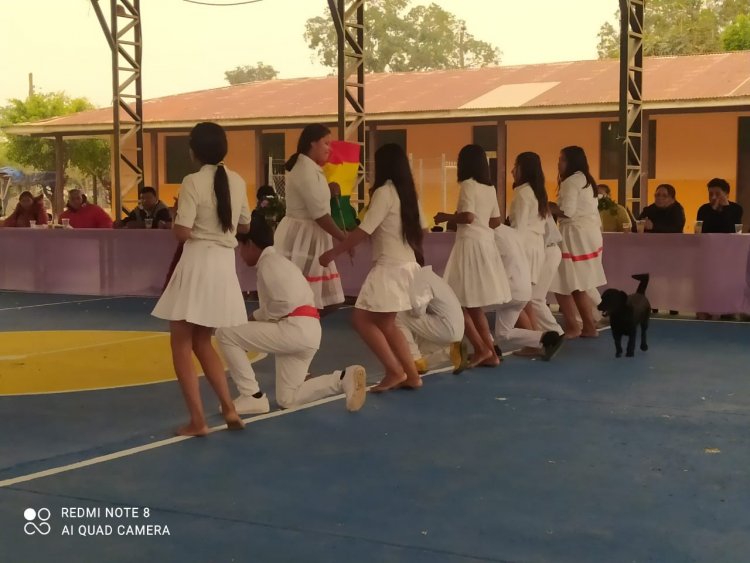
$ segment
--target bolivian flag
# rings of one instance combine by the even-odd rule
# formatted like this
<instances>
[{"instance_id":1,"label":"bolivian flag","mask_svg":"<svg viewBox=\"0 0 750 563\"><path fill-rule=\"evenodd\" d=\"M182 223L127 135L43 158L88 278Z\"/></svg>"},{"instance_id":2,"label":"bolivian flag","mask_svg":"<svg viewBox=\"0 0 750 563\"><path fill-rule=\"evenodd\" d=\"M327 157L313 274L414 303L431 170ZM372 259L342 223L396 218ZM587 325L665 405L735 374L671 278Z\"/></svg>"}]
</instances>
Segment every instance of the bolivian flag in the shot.
<instances>
[{"instance_id":1,"label":"bolivian flag","mask_svg":"<svg viewBox=\"0 0 750 563\"><path fill-rule=\"evenodd\" d=\"M361 148L359 144L342 141L332 141L329 159L323 168L328 183L338 183L341 193L340 198L331 198L331 213L334 220L342 230L353 230L356 226L356 211L351 207L350 199L356 183Z\"/></svg>"}]
</instances>

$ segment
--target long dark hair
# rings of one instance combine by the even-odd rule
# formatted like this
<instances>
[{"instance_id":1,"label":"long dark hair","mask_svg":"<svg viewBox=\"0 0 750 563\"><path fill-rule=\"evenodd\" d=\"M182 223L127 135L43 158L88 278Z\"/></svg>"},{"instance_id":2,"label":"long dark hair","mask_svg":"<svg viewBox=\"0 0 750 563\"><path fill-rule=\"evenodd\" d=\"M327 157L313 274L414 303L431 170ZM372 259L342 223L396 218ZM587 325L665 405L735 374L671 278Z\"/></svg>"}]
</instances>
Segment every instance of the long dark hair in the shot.
<instances>
[{"instance_id":1,"label":"long dark hair","mask_svg":"<svg viewBox=\"0 0 750 563\"><path fill-rule=\"evenodd\" d=\"M485 151L481 146L474 144L470 144L463 147L459 153L457 165L457 180L460 182L473 178L476 182L486 185L492 185L488 161Z\"/></svg>"},{"instance_id":2,"label":"long dark hair","mask_svg":"<svg viewBox=\"0 0 750 563\"><path fill-rule=\"evenodd\" d=\"M583 173L586 178L587 182L586 188L590 187L592 191L592 196L597 198L596 182L591 173L584 149L578 146L569 146L564 148L560 151L565 155L566 161L566 168L561 175L561 181L566 179L577 172Z\"/></svg>"},{"instance_id":3,"label":"long dark hair","mask_svg":"<svg viewBox=\"0 0 750 563\"><path fill-rule=\"evenodd\" d=\"M228 145L225 131L220 125L210 122L203 122L197 124L190 132L189 145L196 159L203 164L217 165L214 180L214 190L217 202L217 212L223 231L227 232L233 230L231 199L228 177L223 162L228 150Z\"/></svg>"},{"instance_id":4,"label":"long dark hair","mask_svg":"<svg viewBox=\"0 0 750 563\"><path fill-rule=\"evenodd\" d=\"M285 168L287 171L291 171L296 163L300 154L306 154L310 149L313 143L331 134L330 129L324 125L320 124L308 124L303 130L299 138L296 152L289 158L285 164Z\"/></svg>"},{"instance_id":5,"label":"long dark hair","mask_svg":"<svg viewBox=\"0 0 750 563\"><path fill-rule=\"evenodd\" d=\"M514 188L527 182L531 187L538 202L538 212L541 218L546 218L549 212L548 205L548 196L545 185L545 178L539 155L533 152L523 152L518 155L514 164L518 167L518 178L514 184Z\"/></svg>"},{"instance_id":6,"label":"long dark hair","mask_svg":"<svg viewBox=\"0 0 750 563\"><path fill-rule=\"evenodd\" d=\"M394 185L399 196L403 238L413 250L417 261L420 265L424 265L424 256L422 247L423 235L420 218L418 198L407 155L399 145L392 143L381 146L375 153L375 171L374 186L370 192L371 198L374 191L390 180Z\"/></svg>"}]
</instances>

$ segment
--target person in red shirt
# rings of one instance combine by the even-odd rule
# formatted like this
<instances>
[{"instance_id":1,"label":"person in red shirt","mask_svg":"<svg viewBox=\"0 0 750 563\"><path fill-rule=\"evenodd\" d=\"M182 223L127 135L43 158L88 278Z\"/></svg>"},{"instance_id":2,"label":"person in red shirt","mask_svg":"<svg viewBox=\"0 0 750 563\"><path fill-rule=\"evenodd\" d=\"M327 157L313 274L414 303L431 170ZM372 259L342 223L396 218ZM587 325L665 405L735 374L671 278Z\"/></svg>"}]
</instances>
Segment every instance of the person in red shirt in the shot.
<instances>
[{"instance_id":1,"label":"person in red shirt","mask_svg":"<svg viewBox=\"0 0 750 563\"><path fill-rule=\"evenodd\" d=\"M69 199L66 210L61 214L61 219L69 219L71 227L80 229L93 228L113 228L113 222L109 215L98 205L88 203L83 193L78 189L69 190Z\"/></svg>"},{"instance_id":2,"label":"person in red shirt","mask_svg":"<svg viewBox=\"0 0 750 563\"><path fill-rule=\"evenodd\" d=\"M36 221L36 225L46 225L48 222L48 217L43 204L43 194L35 198L30 191L23 191L20 196L18 204L12 214L6 218L2 226L7 227L30 227L30 221Z\"/></svg>"}]
</instances>

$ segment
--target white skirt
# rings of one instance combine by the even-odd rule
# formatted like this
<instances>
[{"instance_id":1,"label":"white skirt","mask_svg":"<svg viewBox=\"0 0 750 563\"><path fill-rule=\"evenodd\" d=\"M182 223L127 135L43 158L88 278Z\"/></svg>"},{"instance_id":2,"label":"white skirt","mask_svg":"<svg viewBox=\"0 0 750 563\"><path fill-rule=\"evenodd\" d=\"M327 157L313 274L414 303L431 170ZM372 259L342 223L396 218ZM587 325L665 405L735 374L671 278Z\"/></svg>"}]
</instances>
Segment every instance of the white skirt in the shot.
<instances>
[{"instance_id":1,"label":"white skirt","mask_svg":"<svg viewBox=\"0 0 750 563\"><path fill-rule=\"evenodd\" d=\"M602 264L603 239L600 228L594 221L574 221L566 220L560 223L560 231L563 239L561 244L562 258L557 274L553 280L550 288L552 292L564 295L569 295L576 291L586 291L606 284L606 278Z\"/></svg>"},{"instance_id":2,"label":"white skirt","mask_svg":"<svg viewBox=\"0 0 750 563\"><path fill-rule=\"evenodd\" d=\"M327 306L344 302L344 295L339 274L335 262L331 262L327 268L322 267L319 262L319 257L333 246L332 237L316 224L314 220L304 220L291 218L287 216L282 219L275 233L275 249L299 267L313 290L315 305L319 310Z\"/></svg>"},{"instance_id":3,"label":"white skirt","mask_svg":"<svg viewBox=\"0 0 750 563\"><path fill-rule=\"evenodd\" d=\"M530 231L520 232L522 238L524 249L530 265L530 275L532 284L536 285L539 281L540 276L544 265L545 257L545 245L543 235Z\"/></svg>"},{"instance_id":4,"label":"white skirt","mask_svg":"<svg viewBox=\"0 0 750 563\"><path fill-rule=\"evenodd\" d=\"M235 250L209 241L190 240L185 243L181 257L166 287L152 313L154 317L172 321L185 321L202 326L216 328L244 325L248 320L246 308L236 271Z\"/></svg>"},{"instance_id":5,"label":"white skirt","mask_svg":"<svg viewBox=\"0 0 750 563\"><path fill-rule=\"evenodd\" d=\"M415 275L422 268L415 262L390 265L376 263L370 271L361 288L355 307L361 309L373 312L398 312L407 311L412 309L410 294L411 286Z\"/></svg>"},{"instance_id":6,"label":"white skirt","mask_svg":"<svg viewBox=\"0 0 750 563\"><path fill-rule=\"evenodd\" d=\"M497 305L506 303L511 300L511 292L506 272L498 249L493 238L485 240L457 236L444 272L444 280L454 291L462 307L473 308Z\"/></svg>"}]
</instances>

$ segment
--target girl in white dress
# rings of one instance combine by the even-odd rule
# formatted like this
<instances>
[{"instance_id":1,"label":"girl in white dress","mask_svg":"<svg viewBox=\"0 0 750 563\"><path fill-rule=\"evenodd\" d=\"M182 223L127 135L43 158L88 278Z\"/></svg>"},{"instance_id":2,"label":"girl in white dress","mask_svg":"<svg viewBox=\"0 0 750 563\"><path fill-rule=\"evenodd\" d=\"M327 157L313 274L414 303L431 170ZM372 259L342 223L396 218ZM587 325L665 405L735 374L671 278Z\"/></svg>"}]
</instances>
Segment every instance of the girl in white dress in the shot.
<instances>
[{"instance_id":1,"label":"girl in white dress","mask_svg":"<svg viewBox=\"0 0 750 563\"><path fill-rule=\"evenodd\" d=\"M464 310L465 324L465 333L474 348L469 366L497 366L501 361L494 348L494 340L483 308L503 304L511 300L510 288L502 260L494 239L494 229L502 223L496 191L491 184L488 161L484 150L479 145L467 145L459 153L457 165L458 180L460 184L459 200L456 214L439 213L434 217L435 223L451 222L457 225L456 239L445 269L444 278L455 293Z\"/></svg>"},{"instance_id":2,"label":"girl in white dress","mask_svg":"<svg viewBox=\"0 0 750 563\"><path fill-rule=\"evenodd\" d=\"M345 302L341 281L334 262L323 268L319 262L320 255L332 247L332 238L342 242L347 236L332 219L330 206L331 192L321 167L327 162L330 152L331 135L329 128L319 124L312 124L305 127L299 138L296 152L286 163L287 176L285 189L286 213L275 232L275 249L300 268L312 288L317 309Z\"/></svg>"},{"instance_id":3,"label":"girl in white dress","mask_svg":"<svg viewBox=\"0 0 750 563\"><path fill-rule=\"evenodd\" d=\"M594 319L593 304L588 291L607 284L602 264L603 241L596 189L596 183L590 173L586 156L582 147L570 146L561 151L558 166L560 177L559 197L557 208L552 208L560 220L562 260L551 288L555 293L563 315L565 335L569 338L598 336ZM576 308L582 321L582 328L576 320Z\"/></svg>"},{"instance_id":4,"label":"girl in white dress","mask_svg":"<svg viewBox=\"0 0 750 563\"><path fill-rule=\"evenodd\" d=\"M230 398L224 367L211 341L214 328L243 325L247 322L247 313L235 267L236 232L248 232L250 216L245 183L239 175L224 166L223 159L228 151L225 131L216 123L200 123L191 130L189 143L191 158L202 165L199 171L184 178L179 194L178 208L173 230L178 240L184 243L183 251L166 287L152 313L156 317L170 321L171 345L174 367L190 416L190 422L176 431L178 435L203 436L208 433L198 382L191 354L197 357L209 382L219 398L223 415L229 429L238 430L244 427Z\"/></svg>"},{"instance_id":5,"label":"girl in white dress","mask_svg":"<svg viewBox=\"0 0 750 563\"><path fill-rule=\"evenodd\" d=\"M543 267L545 252L544 236L545 228L545 219L549 213L545 179L539 155L532 152L525 152L518 155L512 173L514 180L513 199L511 203L509 216L511 226L518 231L529 263L532 286L537 284Z\"/></svg>"},{"instance_id":6,"label":"girl in white dress","mask_svg":"<svg viewBox=\"0 0 750 563\"><path fill-rule=\"evenodd\" d=\"M337 256L370 238L372 243L373 265L360 291L352 318L354 327L385 368L385 377L371 391L380 392L398 387L419 388L422 383L413 360L408 342L396 323L397 313L412 310L410 291L413 279L423 263L422 245L424 224L421 215L416 191L407 156L402 148L395 144L385 144L375 153L375 177L368 211L358 228L320 257L320 265L327 266Z\"/></svg>"}]
</instances>

